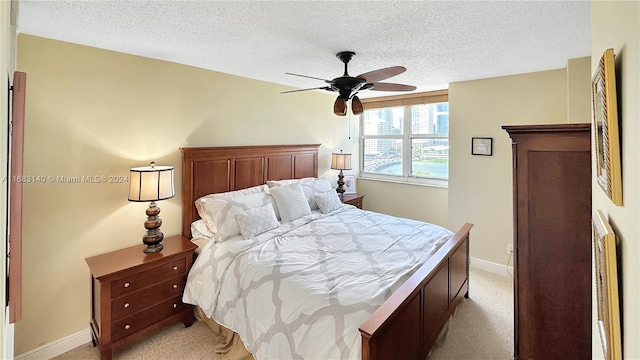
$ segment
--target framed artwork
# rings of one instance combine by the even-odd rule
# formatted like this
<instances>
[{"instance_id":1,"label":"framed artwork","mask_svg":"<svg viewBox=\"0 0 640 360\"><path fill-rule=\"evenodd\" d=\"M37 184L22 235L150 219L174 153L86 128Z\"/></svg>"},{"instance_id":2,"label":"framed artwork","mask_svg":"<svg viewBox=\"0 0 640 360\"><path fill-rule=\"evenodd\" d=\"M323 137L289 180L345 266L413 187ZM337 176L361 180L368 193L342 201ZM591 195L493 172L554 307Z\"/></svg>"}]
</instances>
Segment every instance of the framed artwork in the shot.
<instances>
[{"instance_id":1,"label":"framed artwork","mask_svg":"<svg viewBox=\"0 0 640 360\"><path fill-rule=\"evenodd\" d=\"M601 58L596 71L592 79L592 108L596 163L596 175L598 183L614 204L619 206L623 205L621 173L621 159L619 137L614 58L613 49L607 49Z\"/></svg>"},{"instance_id":2,"label":"framed artwork","mask_svg":"<svg viewBox=\"0 0 640 360\"><path fill-rule=\"evenodd\" d=\"M346 194L352 194L356 193L356 189L355 176L353 175L345 175L343 180L344 180L345 195Z\"/></svg>"},{"instance_id":3,"label":"framed artwork","mask_svg":"<svg viewBox=\"0 0 640 360\"><path fill-rule=\"evenodd\" d=\"M486 137L472 137L471 155L475 155L492 156L492 138Z\"/></svg>"},{"instance_id":4,"label":"framed artwork","mask_svg":"<svg viewBox=\"0 0 640 360\"><path fill-rule=\"evenodd\" d=\"M616 236L611 227L601 210L596 210L593 219L593 233L597 304L597 308L598 326L605 359L610 360L621 360L622 347L621 342L620 308L618 288Z\"/></svg>"}]
</instances>

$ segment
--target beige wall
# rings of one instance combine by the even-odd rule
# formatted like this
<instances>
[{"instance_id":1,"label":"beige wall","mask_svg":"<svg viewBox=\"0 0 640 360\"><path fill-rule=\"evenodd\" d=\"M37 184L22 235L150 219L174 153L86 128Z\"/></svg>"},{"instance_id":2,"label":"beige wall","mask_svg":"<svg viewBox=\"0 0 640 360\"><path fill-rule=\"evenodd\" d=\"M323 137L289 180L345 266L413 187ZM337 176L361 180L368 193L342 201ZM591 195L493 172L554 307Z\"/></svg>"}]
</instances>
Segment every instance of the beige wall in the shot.
<instances>
[{"instance_id":1,"label":"beige wall","mask_svg":"<svg viewBox=\"0 0 640 360\"><path fill-rule=\"evenodd\" d=\"M551 123L562 123L567 121L567 102L566 98L567 78L565 69L449 84L450 117L450 171L448 207L450 228L458 228L465 222L475 223L470 244L472 257L500 264L507 264L507 246L513 239L512 153L510 137L500 126L509 125ZM471 138L475 137L493 137L493 156L472 156L470 150Z\"/></svg>"},{"instance_id":2,"label":"beige wall","mask_svg":"<svg viewBox=\"0 0 640 360\"><path fill-rule=\"evenodd\" d=\"M567 121L570 123L580 123L589 122L591 118L591 85L590 72L591 57L582 57L584 58L570 59L567 63Z\"/></svg>"},{"instance_id":3,"label":"beige wall","mask_svg":"<svg viewBox=\"0 0 640 360\"><path fill-rule=\"evenodd\" d=\"M180 233L180 146L320 143L320 175L329 169L331 152L342 149L346 152L358 148L348 138L346 120L332 114L333 95L316 92L282 95L286 87L186 66L30 36L20 35L18 39L18 68L28 73L29 83L26 114L25 174L49 177L67 176L128 175L129 168L148 164L153 159L159 164L176 166L177 197L159 203L165 236ZM146 204L127 202L127 183L80 184L50 181L26 184L24 190L24 318L16 327L16 355L88 328L90 309L90 283L86 257L141 243Z\"/></svg>"},{"instance_id":4,"label":"beige wall","mask_svg":"<svg viewBox=\"0 0 640 360\"><path fill-rule=\"evenodd\" d=\"M361 192L366 194L363 204L364 209L417 220L424 221L443 226L448 228L447 217L448 195L448 189L416 185L370 180L360 178L357 181L356 187L357 192Z\"/></svg>"},{"instance_id":5,"label":"beige wall","mask_svg":"<svg viewBox=\"0 0 640 360\"><path fill-rule=\"evenodd\" d=\"M615 206L593 178L593 208L602 210L608 217L620 243L622 268L621 267L622 290L623 354L623 359L640 359L640 301L640 282L637 277L640 272L640 187L640 123L640 111L639 107L640 91L640 3L636 1L591 1L591 72L594 73L600 58L607 48L613 48L616 55L617 88L619 101L618 106L620 117L622 164L623 206ZM596 302L594 296L593 313L593 359L604 359L597 323Z\"/></svg>"}]
</instances>

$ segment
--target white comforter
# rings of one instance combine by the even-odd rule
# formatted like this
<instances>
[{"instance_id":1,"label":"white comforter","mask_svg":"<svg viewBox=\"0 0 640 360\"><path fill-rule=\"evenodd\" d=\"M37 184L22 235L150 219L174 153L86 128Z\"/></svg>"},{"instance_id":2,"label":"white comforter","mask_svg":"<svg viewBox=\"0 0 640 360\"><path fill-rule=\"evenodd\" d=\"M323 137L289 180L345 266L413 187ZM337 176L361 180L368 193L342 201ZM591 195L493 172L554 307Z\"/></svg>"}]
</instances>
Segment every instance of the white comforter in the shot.
<instances>
[{"instance_id":1,"label":"white comforter","mask_svg":"<svg viewBox=\"0 0 640 360\"><path fill-rule=\"evenodd\" d=\"M361 337L357 328L453 234L449 230L433 225L360 210L352 206L345 206L326 215L316 213L283 225L249 240L231 239L217 244L210 242L202 249L189 274L182 301L200 306L207 316L238 333L249 351L258 359L361 359Z\"/></svg>"}]
</instances>

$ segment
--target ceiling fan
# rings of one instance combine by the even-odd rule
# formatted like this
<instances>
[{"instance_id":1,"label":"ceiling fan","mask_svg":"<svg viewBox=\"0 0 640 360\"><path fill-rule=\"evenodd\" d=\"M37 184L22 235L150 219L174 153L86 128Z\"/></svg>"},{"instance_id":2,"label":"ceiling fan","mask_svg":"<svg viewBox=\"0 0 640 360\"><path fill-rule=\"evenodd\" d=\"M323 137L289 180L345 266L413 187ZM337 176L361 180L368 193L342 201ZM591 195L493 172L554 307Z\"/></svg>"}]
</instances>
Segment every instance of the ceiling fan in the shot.
<instances>
[{"instance_id":1,"label":"ceiling fan","mask_svg":"<svg viewBox=\"0 0 640 360\"><path fill-rule=\"evenodd\" d=\"M361 114L364 109L361 101L356 95L359 91L366 90L389 91L411 91L416 90L415 86L401 84L378 82L400 74L406 71L406 68L399 66L384 68L372 71L353 77L349 75L347 69L348 63L354 56L356 52L348 51L343 51L335 54L344 64L344 75L330 80L309 76L291 73L285 74L321 80L328 84L327 86L287 91L281 93L288 93L320 89L339 93L334 105L334 113L339 116L345 116L347 112L347 102L351 101L352 110L355 115Z\"/></svg>"}]
</instances>

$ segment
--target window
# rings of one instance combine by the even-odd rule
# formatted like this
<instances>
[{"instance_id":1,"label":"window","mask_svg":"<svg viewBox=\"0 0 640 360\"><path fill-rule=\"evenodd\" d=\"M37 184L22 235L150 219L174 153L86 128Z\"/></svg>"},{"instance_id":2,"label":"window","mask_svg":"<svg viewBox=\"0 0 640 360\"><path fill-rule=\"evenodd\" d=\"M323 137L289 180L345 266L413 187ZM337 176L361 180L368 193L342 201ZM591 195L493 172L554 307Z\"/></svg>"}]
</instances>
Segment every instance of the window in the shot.
<instances>
[{"instance_id":1,"label":"window","mask_svg":"<svg viewBox=\"0 0 640 360\"><path fill-rule=\"evenodd\" d=\"M449 163L449 119L448 90L436 92L363 100L365 111L360 117L361 147L361 177L374 178L415 183L422 183L439 186L447 186Z\"/></svg>"}]
</instances>

